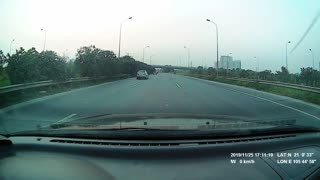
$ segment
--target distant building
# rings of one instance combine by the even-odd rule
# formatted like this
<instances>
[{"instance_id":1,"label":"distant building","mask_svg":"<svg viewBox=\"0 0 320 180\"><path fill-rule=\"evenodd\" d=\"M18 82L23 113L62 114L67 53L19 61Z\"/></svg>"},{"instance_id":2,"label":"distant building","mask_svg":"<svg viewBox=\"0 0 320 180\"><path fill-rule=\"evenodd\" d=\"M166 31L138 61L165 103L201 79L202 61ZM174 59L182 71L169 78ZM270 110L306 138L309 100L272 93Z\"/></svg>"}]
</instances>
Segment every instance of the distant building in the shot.
<instances>
[{"instance_id":1,"label":"distant building","mask_svg":"<svg viewBox=\"0 0 320 180\"><path fill-rule=\"evenodd\" d=\"M221 56L220 59L218 66L219 64L219 68L226 69L241 69L241 62L242 61L238 60L233 61L233 57L231 56ZM217 68L217 64L215 62L215 64Z\"/></svg>"},{"instance_id":2,"label":"distant building","mask_svg":"<svg viewBox=\"0 0 320 180\"><path fill-rule=\"evenodd\" d=\"M236 69L241 69L241 61L240 60L236 60L234 61L233 62L233 68Z\"/></svg>"},{"instance_id":3,"label":"distant building","mask_svg":"<svg viewBox=\"0 0 320 180\"><path fill-rule=\"evenodd\" d=\"M233 58L230 56L222 56L220 57L219 68L228 69L232 69L233 64L232 61L233 63Z\"/></svg>"}]
</instances>

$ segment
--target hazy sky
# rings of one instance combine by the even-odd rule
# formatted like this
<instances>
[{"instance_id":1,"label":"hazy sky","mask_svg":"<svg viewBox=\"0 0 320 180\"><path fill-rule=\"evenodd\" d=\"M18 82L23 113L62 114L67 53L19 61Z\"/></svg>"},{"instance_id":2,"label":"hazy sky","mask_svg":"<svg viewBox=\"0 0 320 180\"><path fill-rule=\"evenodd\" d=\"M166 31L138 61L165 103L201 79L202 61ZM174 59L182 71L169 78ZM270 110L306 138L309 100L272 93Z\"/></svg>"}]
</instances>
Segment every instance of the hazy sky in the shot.
<instances>
[{"instance_id":1,"label":"hazy sky","mask_svg":"<svg viewBox=\"0 0 320 180\"><path fill-rule=\"evenodd\" d=\"M221 55L232 53L234 58L242 61L243 68L255 69L256 63L253 57L258 56L260 60L260 70L267 69L276 70L285 65L285 43L289 40L293 41L288 47L289 52L306 30L317 13L320 9L320 0L160 0L156 1L148 0L109 0L67 1L31 0L27 1L17 0L0 0L1 31L0 36L0 49L6 53L10 51L10 42L14 37L13 48L23 47L27 49L34 47L40 51L43 49L44 33L39 30L43 28L47 30L47 38L46 49L54 50L61 54L65 53L70 57L74 57L77 49L81 46L92 45L104 49L111 50L117 53L120 22L132 15L132 20L127 21L123 24L122 39L122 55L128 54L141 61L143 47L148 45L152 48L146 50L145 60L148 64L150 55L154 55L152 59L152 64L169 64L176 65L180 64L179 59L184 66L187 62L187 51L182 47L186 46L190 48L193 66L203 65L211 67L216 59L216 45L215 26L205 21L208 17L219 25L219 50ZM310 48L314 51L316 68L318 69L320 57L320 19L299 47L289 57L289 71L298 72L301 67L312 66L312 55L308 49Z\"/></svg>"}]
</instances>

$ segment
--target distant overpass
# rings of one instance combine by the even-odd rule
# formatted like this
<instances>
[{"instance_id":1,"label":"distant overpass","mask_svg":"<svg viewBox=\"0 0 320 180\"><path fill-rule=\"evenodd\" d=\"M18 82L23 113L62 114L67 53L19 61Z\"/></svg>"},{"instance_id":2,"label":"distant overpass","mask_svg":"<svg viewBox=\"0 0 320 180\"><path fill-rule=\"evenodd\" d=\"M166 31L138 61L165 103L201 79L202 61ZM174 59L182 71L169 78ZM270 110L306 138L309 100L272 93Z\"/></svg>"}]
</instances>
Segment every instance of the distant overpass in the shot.
<instances>
[{"instance_id":1,"label":"distant overpass","mask_svg":"<svg viewBox=\"0 0 320 180\"><path fill-rule=\"evenodd\" d=\"M164 68L175 69L190 70L197 69L194 67L188 67L178 66L164 65L152 65L152 67L157 68Z\"/></svg>"}]
</instances>

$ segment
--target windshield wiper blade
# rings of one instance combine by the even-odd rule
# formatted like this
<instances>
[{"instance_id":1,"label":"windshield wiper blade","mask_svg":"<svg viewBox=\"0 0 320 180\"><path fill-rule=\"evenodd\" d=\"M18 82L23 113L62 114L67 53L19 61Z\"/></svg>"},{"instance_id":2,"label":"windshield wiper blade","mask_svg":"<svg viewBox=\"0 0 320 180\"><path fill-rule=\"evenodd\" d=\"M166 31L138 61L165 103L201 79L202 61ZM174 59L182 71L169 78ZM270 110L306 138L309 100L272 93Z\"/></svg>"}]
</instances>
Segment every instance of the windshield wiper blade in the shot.
<instances>
[{"instance_id":1,"label":"windshield wiper blade","mask_svg":"<svg viewBox=\"0 0 320 180\"><path fill-rule=\"evenodd\" d=\"M153 127L149 126L144 127L140 126L124 126L124 127L120 125L113 125L95 124L90 124L64 123L54 123L56 124L51 124L49 128L44 128L41 130L50 129L65 129L84 130L180 130L177 128L173 128L168 126L168 128L164 126L165 127Z\"/></svg>"},{"instance_id":2,"label":"windshield wiper blade","mask_svg":"<svg viewBox=\"0 0 320 180\"><path fill-rule=\"evenodd\" d=\"M97 129L100 130L167 130L165 131L170 130L174 130L172 129L160 128L144 127L120 127L118 128L107 128Z\"/></svg>"},{"instance_id":3,"label":"windshield wiper blade","mask_svg":"<svg viewBox=\"0 0 320 180\"><path fill-rule=\"evenodd\" d=\"M289 132L320 132L320 129L316 127L303 126L299 125L289 125L287 126L281 126L270 128L269 129L270 132L281 132L279 133L284 132L282 133Z\"/></svg>"},{"instance_id":4,"label":"windshield wiper blade","mask_svg":"<svg viewBox=\"0 0 320 180\"><path fill-rule=\"evenodd\" d=\"M21 132L10 134L10 136L39 136L79 138L115 139L148 140L160 140L169 139L173 140L182 139L206 139L235 138L245 137L262 136L278 135L282 134L309 133L320 132L320 129L316 128L311 128L300 126L291 126L293 127L288 127L260 129L238 129L220 130L222 129L214 130L207 130L203 131L195 130L185 130L177 129L179 130L136 127L111 128L89 129L62 129L58 131L53 129L46 129L30 131Z\"/></svg>"}]
</instances>

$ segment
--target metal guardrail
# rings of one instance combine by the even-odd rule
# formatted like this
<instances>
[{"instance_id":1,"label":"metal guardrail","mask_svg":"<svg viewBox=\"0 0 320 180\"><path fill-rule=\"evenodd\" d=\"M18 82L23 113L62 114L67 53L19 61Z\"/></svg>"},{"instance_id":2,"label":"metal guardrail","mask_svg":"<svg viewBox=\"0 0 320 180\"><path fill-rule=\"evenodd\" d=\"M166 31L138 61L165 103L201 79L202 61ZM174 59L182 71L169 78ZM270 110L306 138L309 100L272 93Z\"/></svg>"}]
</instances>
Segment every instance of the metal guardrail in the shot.
<instances>
[{"instance_id":1,"label":"metal guardrail","mask_svg":"<svg viewBox=\"0 0 320 180\"><path fill-rule=\"evenodd\" d=\"M48 86L53 85L70 83L75 82L79 82L93 80L109 79L118 78L122 78L130 76L126 74L120 74L122 75L110 76L105 76L97 78L82 77L78 78L72 78L66 81L54 81L52 80L35 82L29 83L19 84L2 87L0 87L0 94L21 90L38 87Z\"/></svg>"},{"instance_id":2,"label":"metal guardrail","mask_svg":"<svg viewBox=\"0 0 320 180\"><path fill-rule=\"evenodd\" d=\"M47 80L49 81L42 81L29 83L19 84L12 85L1 87L0 86L0 90L7 89L9 89L17 87L21 87L31 85L37 84L48 83L52 82L52 80Z\"/></svg>"},{"instance_id":3,"label":"metal guardrail","mask_svg":"<svg viewBox=\"0 0 320 180\"><path fill-rule=\"evenodd\" d=\"M320 93L320 88L316 87L302 85L296 84L286 83L273 81L261 80L256 79L238 78L225 78L225 79L241 81L248 82L252 82L264 84L273 85L283 87L291 88L305 91L317 93Z\"/></svg>"}]
</instances>

